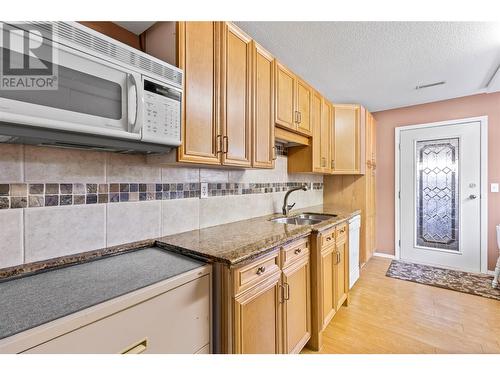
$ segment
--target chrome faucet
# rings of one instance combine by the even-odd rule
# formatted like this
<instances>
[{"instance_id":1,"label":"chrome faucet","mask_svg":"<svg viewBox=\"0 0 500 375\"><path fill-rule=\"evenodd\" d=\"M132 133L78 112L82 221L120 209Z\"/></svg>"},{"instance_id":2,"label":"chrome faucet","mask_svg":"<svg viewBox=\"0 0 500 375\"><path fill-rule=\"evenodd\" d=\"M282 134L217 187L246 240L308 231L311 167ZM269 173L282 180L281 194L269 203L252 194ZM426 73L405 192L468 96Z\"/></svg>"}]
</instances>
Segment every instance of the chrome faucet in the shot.
<instances>
[{"instance_id":1,"label":"chrome faucet","mask_svg":"<svg viewBox=\"0 0 500 375\"><path fill-rule=\"evenodd\" d=\"M286 195L285 193L284 201L283 205L282 210L283 215L288 215L289 211L295 206L295 203L288 205L287 200L288 202L288 197L292 192L300 190L307 191L307 185L304 185L300 187L293 188L287 191Z\"/></svg>"}]
</instances>

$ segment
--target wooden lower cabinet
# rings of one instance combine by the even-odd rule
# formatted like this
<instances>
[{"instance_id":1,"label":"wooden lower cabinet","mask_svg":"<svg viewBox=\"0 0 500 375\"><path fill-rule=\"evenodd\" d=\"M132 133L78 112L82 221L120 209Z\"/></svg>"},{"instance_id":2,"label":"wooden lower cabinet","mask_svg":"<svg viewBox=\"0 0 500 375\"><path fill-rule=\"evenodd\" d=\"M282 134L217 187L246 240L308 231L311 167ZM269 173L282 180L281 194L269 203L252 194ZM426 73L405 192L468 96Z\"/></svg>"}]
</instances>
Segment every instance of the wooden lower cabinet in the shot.
<instances>
[{"instance_id":1,"label":"wooden lower cabinet","mask_svg":"<svg viewBox=\"0 0 500 375\"><path fill-rule=\"evenodd\" d=\"M336 312L348 299L349 271L347 237L345 233L347 232L347 227L345 224L336 230L335 252L336 260L334 272L335 276L334 284L335 308ZM343 234L339 234L342 230Z\"/></svg>"},{"instance_id":2,"label":"wooden lower cabinet","mask_svg":"<svg viewBox=\"0 0 500 375\"><path fill-rule=\"evenodd\" d=\"M303 257L292 265L284 269L282 275L282 281L284 289L283 317L284 336L283 334L284 344L284 353L299 353L311 336L310 293L310 268L309 255Z\"/></svg>"},{"instance_id":3,"label":"wooden lower cabinet","mask_svg":"<svg viewBox=\"0 0 500 375\"><path fill-rule=\"evenodd\" d=\"M334 316L337 308L335 301L335 292L336 288L334 288L335 276L336 251L335 246L331 246L321 251L320 284L322 288L321 321L321 330L325 328Z\"/></svg>"},{"instance_id":4,"label":"wooden lower cabinet","mask_svg":"<svg viewBox=\"0 0 500 375\"><path fill-rule=\"evenodd\" d=\"M311 297L309 237L304 237L279 248L248 264L232 269L222 265L215 266L216 289L215 294L221 311L215 314L215 326L219 328L215 334L217 344L214 352L240 354L299 353L311 337Z\"/></svg>"},{"instance_id":5,"label":"wooden lower cabinet","mask_svg":"<svg viewBox=\"0 0 500 375\"><path fill-rule=\"evenodd\" d=\"M309 349L320 350L322 343L322 332L331 321L342 305L347 305L349 300L349 292L348 283L349 273L348 244L347 240L348 236L348 228L347 223L342 223L334 227L313 235L311 253L311 284L312 298L311 302L312 310L312 326L311 339L308 344Z\"/></svg>"},{"instance_id":6,"label":"wooden lower cabinet","mask_svg":"<svg viewBox=\"0 0 500 375\"><path fill-rule=\"evenodd\" d=\"M234 330L235 334L234 349L234 353L251 354L267 354L280 353L280 338L281 334L280 329L282 321L281 297L281 284L280 273L268 278L265 282L234 298Z\"/></svg>"}]
</instances>

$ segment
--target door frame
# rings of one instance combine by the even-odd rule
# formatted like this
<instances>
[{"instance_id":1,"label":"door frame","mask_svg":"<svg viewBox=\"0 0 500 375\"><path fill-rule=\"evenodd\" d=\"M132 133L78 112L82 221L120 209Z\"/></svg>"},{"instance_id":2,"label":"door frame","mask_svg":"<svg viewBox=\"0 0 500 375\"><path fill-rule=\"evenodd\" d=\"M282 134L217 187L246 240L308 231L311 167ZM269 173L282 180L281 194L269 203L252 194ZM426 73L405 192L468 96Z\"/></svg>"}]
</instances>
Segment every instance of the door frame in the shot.
<instances>
[{"instance_id":1,"label":"door frame","mask_svg":"<svg viewBox=\"0 0 500 375\"><path fill-rule=\"evenodd\" d=\"M435 122L395 127L395 189L394 193L395 211L395 259L400 259L401 255L400 242L400 201L399 197L400 185L400 139L402 130L409 130L454 125L473 122L479 122L481 151L480 160L480 220L480 273L488 273L488 175L488 116L481 116Z\"/></svg>"}]
</instances>

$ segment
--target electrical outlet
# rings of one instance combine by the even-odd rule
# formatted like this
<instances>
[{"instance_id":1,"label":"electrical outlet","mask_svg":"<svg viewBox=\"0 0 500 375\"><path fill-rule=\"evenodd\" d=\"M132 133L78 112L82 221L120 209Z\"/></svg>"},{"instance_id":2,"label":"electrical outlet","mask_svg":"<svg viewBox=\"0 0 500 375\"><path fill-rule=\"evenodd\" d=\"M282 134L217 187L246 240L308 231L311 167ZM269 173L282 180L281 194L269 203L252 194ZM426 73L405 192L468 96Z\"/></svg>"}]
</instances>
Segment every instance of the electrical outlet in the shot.
<instances>
[{"instance_id":1,"label":"electrical outlet","mask_svg":"<svg viewBox=\"0 0 500 375\"><path fill-rule=\"evenodd\" d=\"M491 192L494 193L498 193L499 191L499 184L497 183L491 183Z\"/></svg>"},{"instance_id":2,"label":"electrical outlet","mask_svg":"<svg viewBox=\"0 0 500 375\"><path fill-rule=\"evenodd\" d=\"M206 182L201 182L201 186L200 197L202 199L208 198L208 183Z\"/></svg>"}]
</instances>

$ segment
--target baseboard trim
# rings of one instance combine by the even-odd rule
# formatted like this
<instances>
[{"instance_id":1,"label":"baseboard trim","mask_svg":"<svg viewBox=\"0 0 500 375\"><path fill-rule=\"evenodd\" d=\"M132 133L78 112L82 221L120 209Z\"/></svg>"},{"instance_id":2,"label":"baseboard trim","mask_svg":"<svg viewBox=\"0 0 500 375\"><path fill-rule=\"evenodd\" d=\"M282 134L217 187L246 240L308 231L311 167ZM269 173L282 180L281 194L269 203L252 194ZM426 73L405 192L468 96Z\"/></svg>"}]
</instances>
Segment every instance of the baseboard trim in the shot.
<instances>
[{"instance_id":1,"label":"baseboard trim","mask_svg":"<svg viewBox=\"0 0 500 375\"><path fill-rule=\"evenodd\" d=\"M394 255L383 253L378 252L374 252L373 255L374 256L386 258L390 259L394 259L395 257Z\"/></svg>"}]
</instances>

